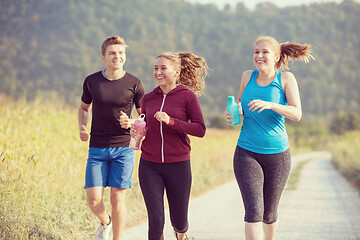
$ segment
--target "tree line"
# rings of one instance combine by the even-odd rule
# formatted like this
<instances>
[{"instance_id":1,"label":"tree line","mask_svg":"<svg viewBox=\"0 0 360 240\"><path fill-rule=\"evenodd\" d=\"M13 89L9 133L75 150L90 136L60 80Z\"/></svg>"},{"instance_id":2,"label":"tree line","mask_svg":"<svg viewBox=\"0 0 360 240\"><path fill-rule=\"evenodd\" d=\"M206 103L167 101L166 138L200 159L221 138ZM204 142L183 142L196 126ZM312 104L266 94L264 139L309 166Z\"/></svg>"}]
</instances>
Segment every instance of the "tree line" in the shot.
<instances>
[{"instance_id":1,"label":"tree line","mask_svg":"<svg viewBox=\"0 0 360 240\"><path fill-rule=\"evenodd\" d=\"M270 35L275 37L281 42L292 42L307 43L313 46L315 60L308 64L298 63L290 64L290 69L295 75L298 81L302 99L304 118L320 117L325 119L335 116L340 112L360 114L360 83L359 79L360 71L358 65L360 58L360 4L354 1L346 0L340 4L334 3L313 4L294 7L279 8L272 4L259 4L255 10L249 10L240 2L234 10L228 7L220 9L211 4L204 5L187 3L183 1L157 0L86 0L82 1L70 0L3 0L0 9L0 92L15 98L24 97L31 99L40 94L47 94L63 99L71 104L79 104L84 77L103 68L100 49L101 42L108 36L117 35L124 37L128 44L126 70L138 77L144 82L147 92L152 90L155 85L152 75L154 57L165 51L189 51L206 58L210 69L204 96L200 97L201 106L208 117L224 112L228 94L237 96L242 72L253 68L252 57L254 39L260 35Z\"/></svg>"}]
</instances>

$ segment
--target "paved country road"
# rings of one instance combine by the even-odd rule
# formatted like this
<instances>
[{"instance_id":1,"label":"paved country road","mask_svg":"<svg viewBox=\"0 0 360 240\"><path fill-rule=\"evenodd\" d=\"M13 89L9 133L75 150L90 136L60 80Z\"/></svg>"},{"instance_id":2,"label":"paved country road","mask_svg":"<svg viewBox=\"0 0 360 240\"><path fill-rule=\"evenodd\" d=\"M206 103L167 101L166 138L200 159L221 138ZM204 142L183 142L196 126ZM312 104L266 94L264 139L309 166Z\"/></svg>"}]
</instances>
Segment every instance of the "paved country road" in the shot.
<instances>
[{"instance_id":1,"label":"paved country road","mask_svg":"<svg viewBox=\"0 0 360 240\"><path fill-rule=\"evenodd\" d=\"M281 240L360 240L360 195L358 191L350 186L348 182L336 171L331 162L331 154L324 152L313 152L292 157L292 169L301 161L307 161L301 173L300 179L295 190L285 190L279 208L279 227L276 239ZM197 240L244 240L243 207L240 192L235 181L231 181L199 197L190 200L189 217L190 227L187 234ZM124 235L124 240L147 240L147 222L143 223L127 230ZM164 234L166 240L174 239L171 226L167 214Z\"/></svg>"}]
</instances>

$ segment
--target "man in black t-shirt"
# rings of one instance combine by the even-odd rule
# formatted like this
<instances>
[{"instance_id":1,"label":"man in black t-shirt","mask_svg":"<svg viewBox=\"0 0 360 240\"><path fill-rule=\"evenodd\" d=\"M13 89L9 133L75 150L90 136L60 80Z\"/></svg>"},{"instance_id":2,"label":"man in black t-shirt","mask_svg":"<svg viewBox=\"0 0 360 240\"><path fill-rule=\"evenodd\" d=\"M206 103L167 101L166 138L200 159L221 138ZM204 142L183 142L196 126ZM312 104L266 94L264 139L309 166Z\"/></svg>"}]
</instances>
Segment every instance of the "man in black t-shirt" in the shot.
<instances>
[{"instance_id":1,"label":"man in black t-shirt","mask_svg":"<svg viewBox=\"0 0 360 240\"><path fill-rule=\"evenodd\" d=\"M134 105L139 115L141 112L140 103L144 93L144 86L140 80L128 73L124 71L123 66L126 60L126 55L125 51L127 46L122 38L115 36L106 39L103 43L101 48L102 52L102 59L106 65L106 69L88 76L84 81L80 107L78 113L78 120L80 132L80 139L88 142L89 134L86 126L90 118L90 110L92 106L92 116L91 133L86 170L85 185L88 203L91 210L99 219L101 223L96 233L95 240L105 240L109 239L110 230L113 229L113 239L119 240L124 229L126 216L126 210L125 201L126 189L131 188L131 179L134 166L134 159L135 155L134 150L129 149L130 133L129 128L133 120L126 117L126 123L120 124L120 119L124 116L131 116L131 109ZM110 196L112 208L111 215L106 212L103 197L104 188L108 186L111 187Z\"/></svg>"}]
</instances>

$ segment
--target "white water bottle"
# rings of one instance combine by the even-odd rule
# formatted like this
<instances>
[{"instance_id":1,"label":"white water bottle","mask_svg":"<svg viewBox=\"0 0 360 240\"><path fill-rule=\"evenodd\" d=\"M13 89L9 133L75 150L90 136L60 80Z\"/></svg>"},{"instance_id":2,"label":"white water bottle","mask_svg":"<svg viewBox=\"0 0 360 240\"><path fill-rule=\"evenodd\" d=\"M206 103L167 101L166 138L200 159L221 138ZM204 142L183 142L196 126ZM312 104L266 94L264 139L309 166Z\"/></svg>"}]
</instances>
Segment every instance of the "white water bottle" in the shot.
<instances>
[{"instance_id":1,"label":"white water bottle","mask_svg":"<svg viewBox=\"0 0 360 240\"><path fill-rule=\"evenodd\" d=\"M145 132L146 122L144 121L145 115L143 114L141 114L139 119L136 119L133 125L136 135L133 137L132 135L131 137L129 145L130 148L134 150L139 150L141 146L141 142Z\"/></svg>"}]
</instances>

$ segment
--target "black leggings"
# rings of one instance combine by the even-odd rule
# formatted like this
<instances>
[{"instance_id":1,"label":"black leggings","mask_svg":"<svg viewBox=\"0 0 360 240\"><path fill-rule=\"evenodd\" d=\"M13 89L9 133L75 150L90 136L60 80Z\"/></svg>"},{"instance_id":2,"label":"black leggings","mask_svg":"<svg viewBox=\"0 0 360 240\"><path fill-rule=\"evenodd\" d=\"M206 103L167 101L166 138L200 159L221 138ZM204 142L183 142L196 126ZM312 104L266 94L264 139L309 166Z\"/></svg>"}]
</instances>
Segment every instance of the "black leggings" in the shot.
<instances>
[{"instance_id":1,"label":"black leggings","mask_svg":"<svg viewBox=\"0 0 360 240\"><path fill-rule=\"evenodd\" d=\"M277 210L280 199L282 193L289 175L291 164L291 158L289 149L284 152L276 154L260 154L245 150L237 146L235 151L233 164L234 168L234 172L241 192L245 210L245 221L250 223L259 222L263 222L267 224L271 224L277 222Z\"/></svg>"},{"instance_id":2,"label":"black leggings","mask_svg":"<svg viewBox=\"0 0 360 240\"><path fill-rule=\"evenodd\" d=\"M172 225L175 231L181 233L185 233L188 229L188 206L190 194L192 177L191 172L190 160L181 162L171 163L155 163L140 159L139 170L139 179L140 185L146 206L148 214L149 227L148 236L148 240L156 240L163 239L163 231L165 222L164 209L164 189L166 189L166 193L169 205L169 212Z\"/></svg>"}]
</instances>

